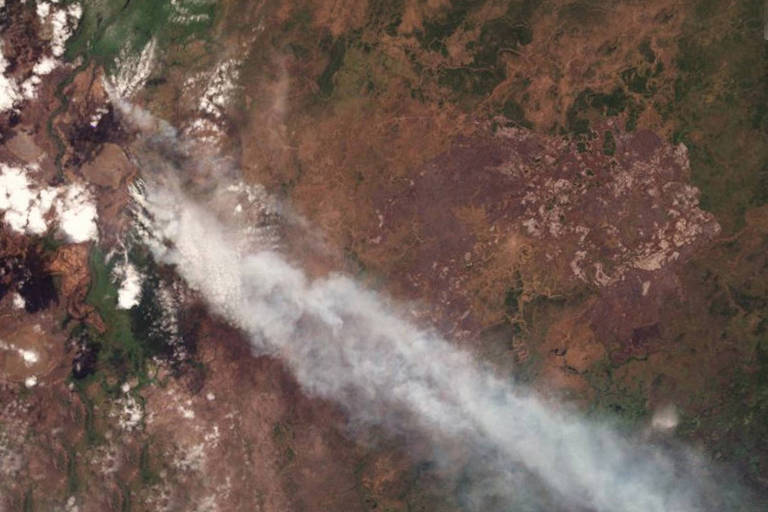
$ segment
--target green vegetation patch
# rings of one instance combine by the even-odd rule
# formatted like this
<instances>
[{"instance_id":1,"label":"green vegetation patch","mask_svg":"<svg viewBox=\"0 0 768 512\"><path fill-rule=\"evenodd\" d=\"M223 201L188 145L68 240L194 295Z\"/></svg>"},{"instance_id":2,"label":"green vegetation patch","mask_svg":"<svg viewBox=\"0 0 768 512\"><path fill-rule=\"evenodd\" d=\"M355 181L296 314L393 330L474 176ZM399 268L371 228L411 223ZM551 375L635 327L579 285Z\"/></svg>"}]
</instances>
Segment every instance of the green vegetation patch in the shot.
<instances>
[{"instance_id":1,"label":"green vegetation patch","mask_svg":"<svg viewBox=\"0 0 768 512\"><path fill-rule=\"evenodd\" d=\"M78 56L94 59L109 70L114 69L118 57L138 55L151 39L156 39L160 48L164 48L172 44L182 44L194 37L202 37L212 27L215 17L216 3L208 0L182 0L175 2L168 0L87 0L83 2L83 15L77 31L68 43L66 57L71 60Z\"/></svg>"},{"instance_id":2,"label":"green vegetation patch","mask_svg":"<svg viewBox=\"0 0 768 512\"><path fill-rule=\"evenodd\" d=\"M107 262L103 252L95 245L90 252L89 263L91 274L91 286L86 301L94 307L106 325L106 332L102 335L91 333L101 342L100 359L116 369L122 377L132 374L142 374L144 369L145 350L133 334L130 312L118 308L118 290L112 278L115 262Z\"/></svg>"},{"instance_id":3,"label":"green vegetation patch","mask_svg":"<svg viewBox=\"0 0 768 512\"><path fill-rule=\"evenodd\" d=\"M77 326L71 335L78 337L86 345L95 347L94 352L97 356L95 372L104 371L114 372L121 382L132 376L137 376L142 381L146 380L147 359L156 356L170 360L174 355L174 343L179 343L182 337L178 332L169 330L179 328L175 326L169 326L163 304L158 294L159 277L154 262L145 254L136 250L131 252L129 259L144 278L138 304L128 310L118 308L118 289L113 276L117 259L107 260L98 246L91 250L89 261L91 276L91 286L85 301L96 309L106 326L104 334L83 326ZM195 349L190 345L187 349Z\"/></svg>"},{"instance_id":4,"label":"green vegetation patch","mask_svg":"<svg viewBox=\"0 0 768 512\"><path fill-rule=\"evenodd\" d=\"M134 250L132 259L134 263L144 277L141 288L139 302L129 310L133 335L140 343L144 357L159 357L172 360L174 347L173 343L182 341L179 333L174 331L172 326L168 325L167 315L171 313L165 309L169 306L163 304L158 287L160 280L154 262L142 254L138 256ZM186 348L194 348L192 345Z\"/></svg>"}]
</instances>

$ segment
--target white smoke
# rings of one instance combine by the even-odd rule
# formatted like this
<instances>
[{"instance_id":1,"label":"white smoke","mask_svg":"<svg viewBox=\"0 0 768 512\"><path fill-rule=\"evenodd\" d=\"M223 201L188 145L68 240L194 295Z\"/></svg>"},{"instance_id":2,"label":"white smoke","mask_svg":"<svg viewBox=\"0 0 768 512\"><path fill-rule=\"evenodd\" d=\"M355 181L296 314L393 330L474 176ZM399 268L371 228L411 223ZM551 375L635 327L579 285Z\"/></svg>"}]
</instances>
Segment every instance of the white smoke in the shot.
<instances>
[{"instance_id":1,"label":"white smoke","mask_svg":"<svg viewBox=\"0 0 768 512\"><path fill-rule=\"evenodd\" d=\"M162 155L187 146L170 126L126 102L117 102L120 112L136 126L149 128L149 155L142 157L146 181L133 187L139 232L158 260L175 266L181 277L207 301L212 311L246 333L255 351L281 357L307 392L342 404L353 421L386 428L393 434L413 434L430 439L439 463L465 465L461 492L464 503L471 510L580 511L710 511L747 509L740 487L724 483L722 472L715 475L710 464L691 451L657 445L653 436L623 436L609 425L587 420L582 414L545 401L531 391L500 378L467 353L456 348L439 335L406 322L391 303L341 274L313 280L279 253L271 226L254 228L254 219L232 214L231 194L240 189L221 180L216 188L204 188L205 199L193 198L184 187L200 188L186 176L184 186L180 185L178 161L165 161ZM266 204L260 208L274 214L273 206Z\"/></svg>"},{"instance_id":2,"label":"white smoke","mask_svg":"<svg viewBox=\"0 0 768 512\"><path fill-rule=\"evenodd\" d=\"M383 299L341 274L313 281L278 253L269 249L243 249L239 228L219 219L208 206L191 201L171 179L148 186L136 197L144 212L142 220L158 238L150 244L158 260L175 265L181 276L207 300L212 310L248 334L256 351L269 351L286 362L307 392L342 403L353 418L399 431L410 429L430 436L437 451L458 445L483 454L486 474L469 493L485 511L484 495L494 495L508 509L513 503L531 510L542 510L544 500L531 495L531 474L572 510L584 508L605 511L696 511L721 509L720 498L701 459L688 453L672 455L658 447L625 439L607 426L590 422L573 412L549 405L532 393L495 376L467 354L433 333L417 328L401 318Z\"/></svg>"}]
</instances>

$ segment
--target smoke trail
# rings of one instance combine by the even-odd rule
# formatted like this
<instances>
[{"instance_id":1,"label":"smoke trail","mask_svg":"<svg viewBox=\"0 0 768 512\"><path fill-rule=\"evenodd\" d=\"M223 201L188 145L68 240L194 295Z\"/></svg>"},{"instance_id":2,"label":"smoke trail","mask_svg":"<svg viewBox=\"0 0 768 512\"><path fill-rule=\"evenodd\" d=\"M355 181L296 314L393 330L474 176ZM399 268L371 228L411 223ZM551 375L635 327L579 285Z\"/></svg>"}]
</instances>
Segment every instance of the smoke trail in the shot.
<instances>
[{"instance_id":1,"label":"smoke trail","mask_svg":"<svg viewBox=\"0 0 768 512\"><path fill-rule=\"evenodd\" d=\"M136 194L140 221L154 238L146 240L158 260L175 266L182 277L207 300L212 310L248 334L255 351L273 353L288 365L307 392L340 402L354 419L400 432L412 430L428 436L437 451L450 452L456 445L483 458L484 473L475 476L467 493L474 508L489 510L488 496L500 501L503 510L550 510L548 493L569 510L630 511L671 511L734 510L725 497L727 487L716 485L707 465L690 452L675 452L624 438L607 426L591 422L572 412L545 403L541 398L500 378L435 333L420 329L404 320L383 299L341 274L313 281L272 248L243 243L243 231L233 222L221 220L209 203L191 199L171 173L154 168Z\"/></svg>"},{"instance_id":2,"label":"smoke trail","mask_svg":"<svg viewBox=\"0 0 768 512\"><path fill-rule=\"evenodd\" d=\"M494 455L494 471L498 486L493 492L505 494L505 487L525 483L510 470L520 465L572 504L607 511L679 511L712 510L719 508L708 490L714 487L695 457L674 458L653 448L631 444L607 428L544 404L538 397L501 380L435 334L421 330L398 317L381 299L341 274L313 281L273 250L244 251L237 230L223 223L207 207L189 200L171 180L161 185L147 186L145 194L137 196L159 240L151 248L160 261L175 265L182 277L209 302L211 309L248 333L257 350L269 350L284 360L308 392L339 401L358 419L395 428L405 413L420 431L429 433L437 444L456 440ZM511 500L523 490L510 488L506 499Z\"/></svg>"}]
</instances>

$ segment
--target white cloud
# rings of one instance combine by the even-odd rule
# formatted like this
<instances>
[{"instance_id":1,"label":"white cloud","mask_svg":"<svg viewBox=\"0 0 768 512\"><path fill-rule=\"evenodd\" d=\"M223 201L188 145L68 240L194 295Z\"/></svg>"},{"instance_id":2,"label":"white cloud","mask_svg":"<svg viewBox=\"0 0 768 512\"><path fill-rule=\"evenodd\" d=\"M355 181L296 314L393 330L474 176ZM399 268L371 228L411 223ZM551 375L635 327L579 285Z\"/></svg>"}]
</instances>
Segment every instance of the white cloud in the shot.
<instances>
[{"instance_id":1,"label":"white cloud","mask_svg":"<svg viewBox=\"0 0 768 512\"><path fill-rule=\"evenodd\" d=\"M77 243L98 239L97 210L90 191L83 184L75 183L65 189L63 193L57 198L56 207L59 217L59 228L71 242Z\"/></svg>"},{"instance_id":2,"label":"white cloud","mask_svg":"<svg viewBox=\"0 0 768 512\"><path fill-rule=\"evenodd\" d=\"M30 350L18 349L18 353L23 359L26 366L30 366L38 362L39 358L37 352Z\"/></svg>"},{"instance_id":3,"label":"white cloud","mask_svg":"<svg viewBox=\"0 0 768 512\"><path fill-rule=\"evenodd\" d=\"M679 416L676 407L673 405L667 405L655 411L651 421L651 427L655 430L665 432L673 431L677 426L679 422Z\"/></svg>"},{"instance_id":4,"label":"white cloud","mask_svg":"<svg viewBox=\"0 0 768 512\"><path fill-rule=\"evenodd\" d=\"M134 56L129 50L130 46L126 45L121 51L115 62L117 72L106 80L110 95L124 99L128 99L137 91L143 87L150 75L154 66L156 58L156 39L151 39L144 47L138 56Z\"/></svg>"},{"instance_id":5,"label":"white cloud","mask_svg":"<svg viewBox=\"0 0 768 512\"><path fill-rule=\"evenodd\" d=\"M8 166L0 162L0 210L5 211L4 220L15 231L33 234L42 234L48 229L43 217L51 209L54 192L48 188L39 189L32 184L28 178L27 169Z\"/></svg>"},{"instance_id":6,"label":"white cloud","mask_svg":"<svg viewBox=\"0 0 768 512\"><path fill-rule=\"evenodd\" d=\"M36 12L41 21L45 21L49 15L51 6L49 2L38 2L36 6Z\"/></svg>"},{"instance_id":7,"label":"white cloud","mask_svg":"<svg viewBox=\"0 0 768 512\"><path fill-rule=\"evenodd\" d=\"M206 77L208 84L200 100L199 109L200 111L211 115L216 118L220 118L224 114L232 99L234 92L238 89L237 82L239 78L239 72L240 63L233 59L228 59L219 63L211 75Z\"/></svg>"},{"instance_id":8,"label":"white cloud","mask_svg":"<svg viewBox=\"0 0 768 512\"><path fill-rule=\"evenodd\" d=\"M66 42L76 29L82 14L82 9L79 4L75 3L65 8L63 7L55 9L52 13L46 16L41 16L41 18L46 18L52 28L51 43L51 47L53 55L58 57L64 54ZM38 5L38 17L41 13L40 8ZM47 10L50 12L50 6Z\"/></svg>"},{"instance_id":9,"label":"white cloud","mask_svg":"<svg viewBox=\"0 0 768 512\"><path fill-rule=\"evenodd\" d=\"M181 0L171 0L172 11L168 21L183 25L187 25L195 23L205 22L209 20L210 16L205 13L193 13L194 8L214 3L212 0L195 0L188 2L184 2Z\"/></svg>"},{"instance_id":10,"label":"white cloud","mask_svg":"<svg viewBox=\"0 0 768 512\"><path fill-rule=\"evenodd\" d=\"M129 432L135 431L141 428L144 417L144 412L142 403L137 400L134 396L128 394L118 399L113 403L113 407L109 413L110 417L117 418L120 428Z\"/></svg>"},{"instance_id":11,"label":"white cloud","mask_svg":"<svg viewBox=\"0 0 768 512\"><path fill-rule=\"evenodd\" d=\"M13 296L13 304L14 308L18 309L22 309L26 307L26 302L24 298L18 293L14 293Z\"/></svg>"},{"instance_id":12,"label":"white cloud","mask_svg":"<svg viewBox=\"0 0 768 512\"><path fill-rule=\"evenodd\" d=\"M141 288L143 280L142 276L131 263L127 262L115 268L117 276L120 281L120 287L118 290L118 307L122 309L130 309L138 304L141 296Z\"/></svg>"},{"instance_id":13,"label":"white cloud","mask_svg":"<svg viewBox=\"0 0 768 512\"><path fill-rule=\"evenodd\" d=\"M17 102L21 100L21 96L17 84L12 78L5 76L5 72L8 66L8 63L3 54L3 43L0 39L0 113L11 109Z\"/></svg>"},{"instance_id":14,"label":"white cloud","mask_svg":"<svg viewBox=\"0 0 768 512\"><path fill-rule=\"evenodd\" d=\"M39 361L39 355L36 351L32 350L24 349L17 346L13 343L7 343L0 339L0 349L8 351L16 352L23 361L25 366L29 367L33 365Z\"/></svg>"},{"instance_id":15,"label":"white cloud","mask_svg":"<svg viewBox=\"0 0 768 512\"><path fill-rule=\"evenodd\" d=\"M82 6L78 3L73 3L68 6L60 5L56 2L38 2L36 6L36 13L41 23L50 28L50 37L51 51L56 58L64 54L66 41L71 37L78 25L82 14Z\"/></svg>"},{"instance_id":16,"label":"white cloud","mask_svg":"<svg viewBox=\"0 0 768 512\"><path fill-rule=\"evenodd\" d=\"M33 99L36 95L37 89L42 82L42 78L54 70L60 64L56 58L64 54L66 41L71 37L78 25L82 12L81 5L74 3L67 6L59 5L55 2L37 2L36 7L36 13L44 29L48 34L43 35L48 38L52 55L45 55L33 66L33 74L20 84L12 78L4 75L8 64L2 53L2 43L0 39L0 112L11 109L23 100Z\"/></svg>"},{"instance_id":17,"label":"white cloud","mask_svg":"<svg viewBox=\"0 0 768 512\"><path fill-rule=\"evenodd\" d=\"M59 62L55 58L48 56L44 56L40 61L36 63L33 69L34 73L40 76L45 76L51 72L58 66Z\"/></svg>"},{"instance_id":18,"label":"white cloud","mask_svg":"<svg viewBox=\"0 0 768 512\"><path fill-rule=\"evenodd\" d=\"M98 239L97 211L91 195L84 185L79 183L58 187L40 187L29 179L29 174L36 169L29 167L15 167L0 163L0 210L4 213L3 219L14 231L38 235L45 233L50 227L49 219L58 219L60 229L70 242L80 242Z\"/></svg>"}]
</instances>

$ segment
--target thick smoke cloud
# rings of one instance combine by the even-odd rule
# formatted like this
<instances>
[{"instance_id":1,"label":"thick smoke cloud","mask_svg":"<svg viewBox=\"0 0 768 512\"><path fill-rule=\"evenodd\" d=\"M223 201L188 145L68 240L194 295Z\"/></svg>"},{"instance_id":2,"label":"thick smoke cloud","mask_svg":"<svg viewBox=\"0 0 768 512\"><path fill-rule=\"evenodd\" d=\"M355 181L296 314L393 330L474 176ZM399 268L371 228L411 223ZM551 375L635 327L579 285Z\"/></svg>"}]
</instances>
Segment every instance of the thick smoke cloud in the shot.
<instances>
[{"instance_id":1,"label":"thick smoke cloud","mask_svg":"<svg viewBox=\"0 0 768 512\"><path fill-rule=\"evenodd\" d=\"M475 510L508 510L689 511L742 510L747 505L734 503L735 487L723 485L702 458L689 451L662 447L643 437L627 438L608 426L585 419L581 414L546 402L534 393L502 379L437 334L411 325L385 300L342 274L313 280L274 249L269 234L264 244L230 219L215 213L222 200L208 189L207 200L192 199L178 180L178 164L164 166L162 157L147 158L154 168L145 170L146 182L135 191L137 217L146 235L146 241L158 260L175 266L179 274L208 302L211 310L248 334L255 351L281 357L307 392L342 403L353 421L382 427L396 434L413 432L429 439L436 454L449 464L457 452L470 453L470 474L462 489L467 508ZM165 143L175 144L175 134L163 129Z\"/></svg>"},{"instance_id":2,"label":"thick smoke cloud","mask_svg":"<svg viewBox=\"0 0 768 512\"><path fill-rule=\"evenodd\" d=\"M491 470L469 494L496 495L507 503L536 507L544 503L525 491L531 475L572 506L603 511L686 511L717 510L723 505L709 474L697 456L679 453L674 457L658 448L627 441L606 426L589 422L578 415L546 404L539 397L496 377L467 354L435 334L415 327L398 316L384 301L345 276L337 275L313 281L273 250L243 249L238 228L224 223L205 206L191 201L172 180L149 186L137 199L145 211L144 220L159 238L152 248L159 260L176 266L182 277L207 300L213 311L248 333L257 351L268 351L283 359L309 393L341 402L355 419L399 430L405 417L409 427L431 436L437 449L458 443L485 453Z\"/></svg>"}]
</instances>

